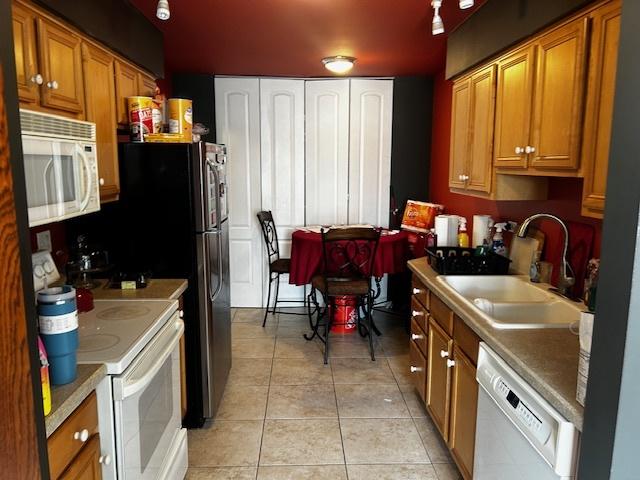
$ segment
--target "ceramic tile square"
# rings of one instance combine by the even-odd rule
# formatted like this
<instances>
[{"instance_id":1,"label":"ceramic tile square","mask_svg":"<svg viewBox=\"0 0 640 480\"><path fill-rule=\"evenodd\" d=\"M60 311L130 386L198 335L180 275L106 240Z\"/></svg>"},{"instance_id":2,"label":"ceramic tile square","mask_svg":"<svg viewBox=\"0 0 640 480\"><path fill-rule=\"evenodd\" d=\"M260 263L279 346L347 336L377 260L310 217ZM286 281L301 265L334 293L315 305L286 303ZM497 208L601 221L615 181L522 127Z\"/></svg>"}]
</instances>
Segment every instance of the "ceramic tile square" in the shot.
<instances>
[{"instance_id":1,"label":"ceramic tile square","mask_svg":"<svg viewBox=\"0 0 640 480\"><path fill-rule=\"evenodd\" d=\"M271 385L269 392L267 414L267 418L272 419L333 418L337 418L337 412L335 394L333 385L301 385L291 386L285 385L281 386L275 385Z\"/></svg>"},{"instance_id":2,"label":"ceramic tile square","mask_svg":"<svg viewBox=\"0 0 640 480\"><path fill-rule=\"evenodd\" d=\"M399 385L413 385L413 378L412 378L409 370L410 366L409 355L403 355L399 356L388 356L387 360L395 378Z\"/></svg>"},{"instance_id":3,"label":"ceramic tile square","mask_svg":"<svg viewBox=\"0 0 640 480\"><path fill-rule=\"evenodd\" d=\"M408 337L400 339L396 338L387 338L385 337L380 340L383 349L386 356L397 356L404 355L408 354L409 348L409 341Z\"/></svg>"},{"instance_id":4,"label":"ceramic tile square","mask_svg":"<svg viewBox=\"0 0 640 480\"><path fill-rule=\"evenodd\" d=\"M260 465L317 465L340 464L344 463L339 422L335 419L323 419L319 420L265 420L264 431L260 456Z\"/></svg>"},{"instance_id":5,"label":"ceramic tile square","mask_svg":"<svg viewBox=\"0 0 640 480\"><path fill-rule=\"evenodd\" d=\"M254 386L228 385L225 390L219 409L216 415L216 420L260 420L264 419L266 408L269 386Z\"/></svg>"},{"instance_id":6,"label":"ceramic tile square","mask_svg":"<svg viewBox=\"0 0 640 480\"><path fill-rule=\"evenodd\" d=\"M232 366L229 375L227 386L232 385L245 385L258 386L269 385L271 373L272 359L237 358L232 358Z\"/></svg>"},{"instance_id":7,"label":"ceramic tile square","mask_svg":"<svg viewBox=\"0 0 640 480\"><path fill-rule=\"evenodd\" d=\"M200 468L194 467L187 470L186 480L255 480L257 472L257 467L229 467L207 468Z\"/></svg>"},{"instance_id":8,"label":"ceramic tile square","mask_svg":"<svg viewBox=\"0 0 640 480\"><path fill-rule=\"evenodd\" d=\"M275 344L275 338L256 338L252 339L232 339L232 356L235 358L272 358Z\"/></svg>"},{"instance_id":9,"label":"ceramic tile square","mask_svg":"<svg viewBox=\"0 0 640 480\"><path fill-rule=\"evenodd\" d=\"M344 465L322 465L318 466L263 466L259 467L257 479L260 480L347 480L346 470Z\"/></svg>"},{"instance_id":10,"label":"ceramic tile square","mask_svg":"<svg viewBox=\"0 0 640 480\"><path fill-rule=\"evenodd\" d=\"M429 459L412 419L340 419L341 429L346 460L347 464L396 464L429 463Z\"/></svg>"},{"instance_id":11,"label":"ceramic tile square","mask_svg":"<svg viewBox=\"0 0 640 480\"><path fill-rule=\"evenodd\" d=\"M269 325L262 327L260 323L242 322L235 323L232 323L231 330L233 340L240 339L265 338L275 337L277 328L277 326Z\"/></svg>"},{"instance_id":12,"label":"ceramic tile square","mask_svg":"<svg viewBox=\"0 0 640 480\"><path fill-rule=\"evenodd\" d=\"M288 323L281 320L278 324L276 334L278 338L284 338L288 337L297 338L303 338L303 335L311 332L308 322Z\"/></svg>"},{"instance_id":13,"label":"ceramic tile square","mask_svg":"<svg viewBox=\"0 0 640 480\"><path fill-rule=\"evenodd\" d=\"M351 358L337 358L330 361L332 371L335 384L387 384L394 383L395 380L385 358L377 358L375 362L369 359Z\"/></svg>"},{"instance_id":14,"label":"ceramic tile square","mask_svg":"<svg viewBox=\"0 0 640 480\"><path fill-rule=\"evenodd\" d=\"M462 477L457 468L454 464L433 464L434 468L436 472L438 480L462 480Z\"/></svg>"},{"instance_id":15,"label":"ceramic tile square","mask_svg":"<svg viewBox=\"0 0 640 480\"><path fill-rule=\"evenodd\" d=\"M329 384L333 384L331 369L328 365L324 365L321 358L316 360L302 359L282 359L278 358L273 360L273 365L271 377L271 385L306 385Z\"/></svg>"},{"instance_id":16,"label":"ceramic tile square","mask_svg":"<svg viewBox=\"0 0 640 480\"><path fill-rule=\"evenodd\" d=\"M260 444L263 426L263 421L215 421L201 429L188 430L188 453L190 467L239 466L257 466L260 452Z\"/></svg>"},{"instance_id":17,"label":"ceramic tile square","mask_svg":"<svg viewBox=\"0 0 640 480\"><path fill-rule=\"evenodd\" d=\"M427 452L432 463L451 463L452 459L446 446L441 436L436 427L429 416L422 418L414 418L414 422Z\"/></svg>"},{"instance_id":18,"label":"ceramic tile square","mask_svg":"<svg viewBox=\"0 0 640 480\"><path fill-rule=\"evenodd\" d=\"M339 414L341 418L409 418L410 415L398 386L395 383L386 385L375 384L365 385L335 385L335 388Z\"/></svg>"},{"instance_id":19,"label":"ceramic tile square","mask_svg":"<svg viewBox=\"0 0 640 480\"><path fill-rule=\"evenodd\" d=\"M301 336L299 337L285 337L276 339L275 351L274 358L286 358L307 359L317 361L322 361L322 353L320 349L320 342L315 339L310 341L308 341Z\"/></svg>"},{"instance_id":20,"label":"ceramic tile square","mask_svg":"<svg viewBox=\"0 0 640 480\"><path fill-rule=\"evenodd\" d=\"M330 341L329 354L330 358L370 358L370 352L367 338L363 338L358 335L355 340L348 339L344 339L341 337L331 336ZM374 354L382 353L381 349L375 349L376 346L374 342Z\"/></svg>"},{"instance_id":21,"label":"ceramic tile square","mask_svg":"<svg viewBox=\"0 0 640 480\"><path fill-rule=\"evenodd\" d=\"M439 480L432 465L418 464L412 465L347 465L349 480Z\"/></svg>"},{"instance_id":22,"label":"ceramic tile square","mask_svg":"<svg viewBox=\"0 0 640 480\"><path fill-rule=\"evenodd\" d=\"M264 316L264 309L260 308L237 308L231 322L243 323L244 322L259 323L261 326Z\"/></svg>"},{"instance_id":23,"label":"ceramic tile square","mask_svg":"<svg viewBox=\"0 0 640 480\"><path fill-rule=\"evenodd\" d=\"M409 411L410 415L415 418L419 418L426 417L427 413L426 408L424 402L417 392L413 384L407 384L405 385L400 385L399 387L403 395L404 399Z\"/></svg>"}]
</instances>

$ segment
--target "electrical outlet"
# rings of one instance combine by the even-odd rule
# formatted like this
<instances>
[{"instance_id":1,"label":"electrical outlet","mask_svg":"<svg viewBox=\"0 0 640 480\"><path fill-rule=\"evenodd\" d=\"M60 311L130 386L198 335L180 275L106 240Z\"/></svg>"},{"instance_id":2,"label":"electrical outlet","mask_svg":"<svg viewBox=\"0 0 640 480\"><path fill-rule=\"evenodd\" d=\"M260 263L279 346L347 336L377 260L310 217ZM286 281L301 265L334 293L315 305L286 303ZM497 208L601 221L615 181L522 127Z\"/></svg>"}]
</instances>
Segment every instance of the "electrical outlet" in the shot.
<instances>
[{"instance_id":1,"label":"electrical outlet","mask_svg":"<svg viewBox=\"0 0 640 480\"><path fill-rule=\"evenodd\" d=\"M46 230L36 234L37 247L39 251L45 250L46 251L52 252L52 248L51 235L50 230Z\"/></svg>"}]
</instances>

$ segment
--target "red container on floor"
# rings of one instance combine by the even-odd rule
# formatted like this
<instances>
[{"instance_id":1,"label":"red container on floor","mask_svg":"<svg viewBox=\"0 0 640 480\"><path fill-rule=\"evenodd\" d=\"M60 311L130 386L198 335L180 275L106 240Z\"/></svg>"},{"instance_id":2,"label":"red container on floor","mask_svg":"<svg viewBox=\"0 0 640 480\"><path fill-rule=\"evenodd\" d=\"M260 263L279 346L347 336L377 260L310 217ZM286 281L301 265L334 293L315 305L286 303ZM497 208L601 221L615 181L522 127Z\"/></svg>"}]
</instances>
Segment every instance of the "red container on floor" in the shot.
<instances>
[{"instance_id":1,"label":"red container on floor","mask_svg":"<svg viewBox=\"0 0 640 480\"><path fill-rule=\"evenodd\" d=\"M343 296L334 298L331 308L335 308L333 320L333 324L330 332L343 334L355 332L357 323L357 297L353 296Z\"/></svg>"}]
</instances>

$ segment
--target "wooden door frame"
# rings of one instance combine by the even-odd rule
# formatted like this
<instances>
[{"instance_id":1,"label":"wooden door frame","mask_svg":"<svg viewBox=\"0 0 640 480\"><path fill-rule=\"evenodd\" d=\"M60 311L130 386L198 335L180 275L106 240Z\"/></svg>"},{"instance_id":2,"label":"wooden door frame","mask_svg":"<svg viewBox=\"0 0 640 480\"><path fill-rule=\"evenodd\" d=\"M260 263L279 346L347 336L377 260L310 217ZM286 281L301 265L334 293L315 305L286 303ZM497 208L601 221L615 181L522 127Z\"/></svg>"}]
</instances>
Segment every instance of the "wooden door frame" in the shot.
<instances>
[{"instance_id":1,"label":"wooden door frame","mask_svg":"<svg viewBox=\"0 0 640 480\"><path fill-rule=\"evenodd\" d=\"M49 479L48 461L36 339L35 304L31 268L31 254L23 167L21 162L22 152L19 123L18 102L11 18L11 3L7 0L0 0L0 78L4 73L4 91L0 80L0 243L3 247L0 253L0 268L2 275L0 290L0 351L7 354L0 359L0 390L4 394L3 413L0 417L0 471L9 478Z\"/></svg>"}]
</instances>

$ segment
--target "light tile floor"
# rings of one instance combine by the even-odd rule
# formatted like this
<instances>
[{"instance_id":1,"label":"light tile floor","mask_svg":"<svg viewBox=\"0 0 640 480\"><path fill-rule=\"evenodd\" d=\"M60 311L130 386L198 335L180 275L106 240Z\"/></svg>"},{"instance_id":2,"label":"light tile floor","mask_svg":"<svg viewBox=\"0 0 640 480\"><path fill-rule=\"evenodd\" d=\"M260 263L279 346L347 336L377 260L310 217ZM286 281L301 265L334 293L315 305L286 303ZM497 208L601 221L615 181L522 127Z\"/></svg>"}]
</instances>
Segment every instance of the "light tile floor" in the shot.
<instances>
[{"instance_id":1,"label":"light tile floor","mask_svg":"<svg viewBox=\"0 0 640 480\"><path fill-rule=\"evenodd\" d=\"M384 335L376 339L376 362L370 361L367 341L356 334L332 335L329 366L322 365L322 343L317 341L307 342L301 335L309 330L307 317L287 314L269 315L266 328L261 327L264 310L258 309L235 309L232 314L232 344L233 364L228 384L217 417L202 429L189 431L189 480L456 480L461 478L447 450L411 384L408 375L408 338L398 318L376 315L376 323Z\"/></svg>"}]
</instances>

